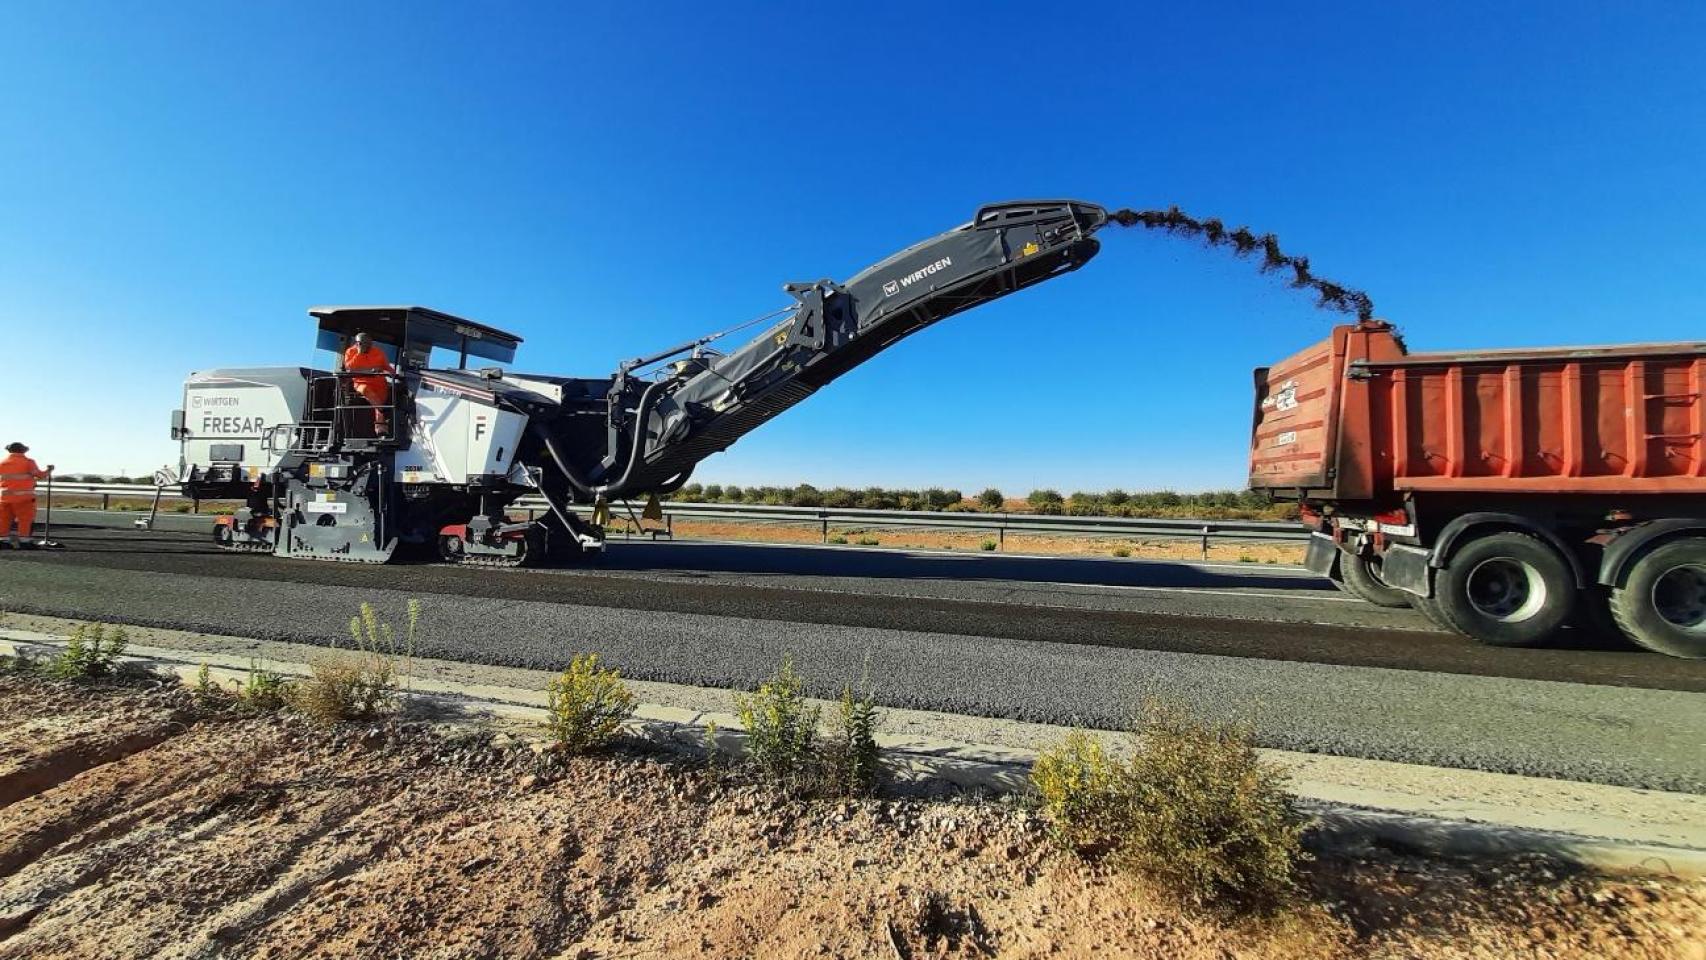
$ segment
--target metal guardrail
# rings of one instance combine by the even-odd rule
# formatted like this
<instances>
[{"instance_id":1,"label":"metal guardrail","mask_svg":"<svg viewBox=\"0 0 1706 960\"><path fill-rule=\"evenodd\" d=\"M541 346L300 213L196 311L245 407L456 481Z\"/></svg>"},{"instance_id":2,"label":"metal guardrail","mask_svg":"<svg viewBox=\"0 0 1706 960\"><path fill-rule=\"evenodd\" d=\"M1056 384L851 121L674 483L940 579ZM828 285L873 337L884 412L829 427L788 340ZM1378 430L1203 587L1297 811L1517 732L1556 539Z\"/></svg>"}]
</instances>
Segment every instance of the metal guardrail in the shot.
<instances>
[{"instance_id":1,"label":"metal guardrail","mask_svg":"<svg viewBox=\"0 0 1706 960\"><path fill-rule=\"evenodd\" d=\"M881 527L902 529L963 530L994 534L1003 546L1007 533L1091 536L1200 539L1205 549L1210 538L1235 541L1306 542L1310 534L1301 524L1288 522L1039 515L961 511L915 511L848 508L827 508L667 501L662 505L668 533L676 519L812 524L819 526L826 541L832 526ZM110 509L112 497L153 498L157 488L153 485L55 482L55 495L100 496L103 509ZM514 505L532 515L542 514L549 509L541 497L522 497ZM613 519L640 516L640 503L617 502L612 505ZM184 494L171 485L164 490L164 497L184 500Z\"/></svg>"}]
</instances>

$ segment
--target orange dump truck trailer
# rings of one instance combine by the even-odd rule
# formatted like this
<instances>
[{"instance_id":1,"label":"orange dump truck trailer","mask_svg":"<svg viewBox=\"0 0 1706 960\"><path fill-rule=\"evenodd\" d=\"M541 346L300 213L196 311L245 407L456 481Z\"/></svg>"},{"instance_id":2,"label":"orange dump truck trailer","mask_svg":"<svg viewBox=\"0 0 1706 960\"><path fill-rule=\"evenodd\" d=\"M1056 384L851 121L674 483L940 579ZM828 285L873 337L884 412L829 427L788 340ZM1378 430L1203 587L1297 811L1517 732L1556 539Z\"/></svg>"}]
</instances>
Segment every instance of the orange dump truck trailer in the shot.
<instances>
[{"instance_id":1,"label":"orange dump truck trailer","mask_svg":"<svg viewBox=\"0 0 1706 960\"><path fill-rule=\"evenodd\" d=\"M1256 399L1251 445L1250 486L1296 502L1312 532L1307 565L1356 596L1385 606L1415 606L1440 626L1498 646L1542 645L1566 624L1611 624L1644 647L1678 657L1706 656L1706 342L1410 354L1391 324L1376 320L1336 327L1329 338L1255 373Z\"/></svg>"}]
</instances>

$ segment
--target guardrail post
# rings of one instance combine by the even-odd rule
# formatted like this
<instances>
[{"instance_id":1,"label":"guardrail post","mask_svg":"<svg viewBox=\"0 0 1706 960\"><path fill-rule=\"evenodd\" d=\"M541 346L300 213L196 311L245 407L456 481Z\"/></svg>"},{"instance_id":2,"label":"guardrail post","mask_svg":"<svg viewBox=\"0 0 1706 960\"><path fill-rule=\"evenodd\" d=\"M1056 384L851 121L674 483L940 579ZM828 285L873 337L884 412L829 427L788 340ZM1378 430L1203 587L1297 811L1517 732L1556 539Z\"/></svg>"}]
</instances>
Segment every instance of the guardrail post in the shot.
<instances>
[{"instance_id":1,"label":"guardrail post","mask_svg":"<svg viewBox=\"0 0 1706 960\"><path fill-rule=\"evenodd\" d=\"M820 511L821 529L822 543L827 544L828 540L829 523L828 514Z\"/></svg>"},{"instance_id":2,"label":"guardrail post","mask_svg":"<svg viewBox=\"0 0 1706 960\"><path fill-rule=\"evenodd\" d=\"M103 493L101 496L101 509L104 511L110 510L110 493Z\"/></svg>"},{"instance_id":3,"label":"guardrail post","mask_svg":"<svg viewBox=\"0 0 1706 960\"><path fill-rule=\"evenodd\" d=\"M1004 551L1006 524L1006 513L1003 512L997 529L998 533L998 551Z\"/></svg>"},{"instance_id":4,"label":"guardrail post","mask_svg":"<svg viewBox=\"0 0 1706 960\"><path fill-rule=\"evenodd\" d=\"M1204 561L1208 560L1209 554L1211 527L1205 524L1202 528L1201 533L1201 556Z\"/></svg>"}]
</instances>

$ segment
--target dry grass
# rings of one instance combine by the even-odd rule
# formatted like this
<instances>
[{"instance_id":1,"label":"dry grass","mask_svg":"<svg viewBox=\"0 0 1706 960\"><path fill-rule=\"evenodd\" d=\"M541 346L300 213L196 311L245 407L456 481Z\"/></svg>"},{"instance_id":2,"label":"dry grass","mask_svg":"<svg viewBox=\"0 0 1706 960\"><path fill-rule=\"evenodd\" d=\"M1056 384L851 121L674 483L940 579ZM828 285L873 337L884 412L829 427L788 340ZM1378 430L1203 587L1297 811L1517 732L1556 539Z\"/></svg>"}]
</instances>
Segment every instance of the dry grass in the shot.
<instances>
[{"instance_id":1,"label":"dry grass","mask_svg":"<svg viewBox=\"0 0 1706 960\"><path fill-rule=\"evenodd\" d=\"M372 604L363 603L359 615L351 619L349 627L353 648L318 655L309 661L310 677L288 687L287 697L291 707L321 725L330 726L346 722L369 720L396 709L399 695L399 676L406 672L406 664L413 656L420 613L419 601L408 602L406 629L400 634L388 623L380 620Z\"/></svg>"},{"instance_id":2,"label":"dry grass","mask_svg":"<svg viewBox=\"0 0 1706 960\"><path fill-rule=\"evenodd\" d=\"M1105 857L1125 871L1194 907L1268 912L1291 903L1298 889L1299 866L1307 858L1300 843L1304 826L1279 768L1258 759L1248 727L1202 722L1179 709L1151 703L1141 726L1141 747L1124 762L1110 757L1098 742L1080 732L1040 757L1032 773L1043 813L1059 846L1093 857Z\"/></svg>"}]
</instances>

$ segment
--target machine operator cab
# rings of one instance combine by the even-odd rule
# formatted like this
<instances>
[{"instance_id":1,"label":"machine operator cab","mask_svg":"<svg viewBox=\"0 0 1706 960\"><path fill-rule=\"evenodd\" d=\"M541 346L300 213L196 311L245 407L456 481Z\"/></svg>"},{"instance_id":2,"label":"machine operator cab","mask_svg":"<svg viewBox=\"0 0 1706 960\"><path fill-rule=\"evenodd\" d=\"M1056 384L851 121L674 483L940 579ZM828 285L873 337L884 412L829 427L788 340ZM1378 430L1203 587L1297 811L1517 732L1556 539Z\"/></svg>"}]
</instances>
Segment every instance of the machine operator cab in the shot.
<instances>
[{"instance_id":1,"label":"machine operator cab","mask_svg":"<svg viewBox=\"0 0 1706 960\"><path fill-rule=\"evenodd\" d=\"M456 355L456 369L466 369L470 356L500 364L512 362L521 338L489 326L420 306L323 306L309 309L318 324L316 346L339 358L333 374L317 377L310 386L310 419L329 424L332 441L350 449L406 446L413 411L411 381L431 364L435 349ZM346 369L346 358L357 359L354 369ZM372 350L383 356L383 363L374 358ZM368 343L356 344L361 335Z\"/></svg>"}]
</instances>

